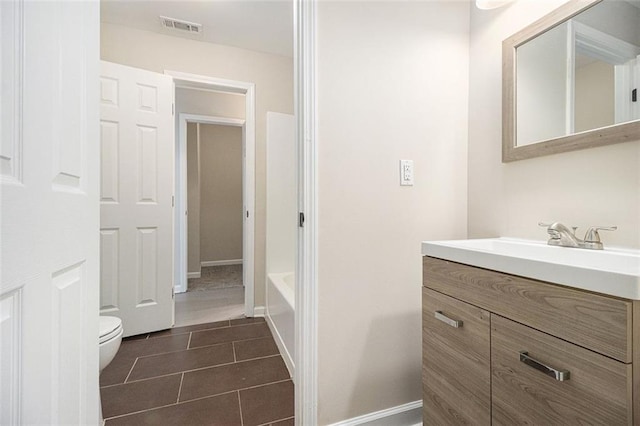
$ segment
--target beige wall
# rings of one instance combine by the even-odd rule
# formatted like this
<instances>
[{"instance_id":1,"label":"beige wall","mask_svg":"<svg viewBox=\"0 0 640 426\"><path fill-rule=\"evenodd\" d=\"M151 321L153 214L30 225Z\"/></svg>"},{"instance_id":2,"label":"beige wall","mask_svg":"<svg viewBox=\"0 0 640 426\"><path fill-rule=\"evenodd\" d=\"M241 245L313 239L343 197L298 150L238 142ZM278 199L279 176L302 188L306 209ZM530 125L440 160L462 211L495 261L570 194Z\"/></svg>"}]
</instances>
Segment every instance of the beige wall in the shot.
<instances>
[{"instance_id":1,"label":"beige wall","mask_svg":"<svg viewBox=\"0 0 640 426\"><path fill-rule=\"evenodd\" d=\"M559 0L536 2L521 1L495 11L483 11L473 8L471 14L469 156L469 237L507 236L543 240L547 237L544 229L537 227L538 221L559 221L579 227L579 236L591 225L618 225L618 231L602 234L605 245L640 248L640 142L629 142L605 147L543 157L505 164L501 163L501 41L563 3Z\"/></svg>"},{"instance_id":2,"label":"beige wall","mask_svg":"<svg viewBox=\"0 0 640 426\"><path fill-rule=\"evenodd\" d=\"M238 127L200 124L200 171L201 184L200 191L201 195L200 214L200 255L203 262L210 261L233 260L242 259L243 213L242 188L242 129Z\"/></svg>"},{"instance_id":3,"label":"beige wall","mask_svg":"<svg viewBox=\"0 0 640 426\"><path fill-rule=\"evenodd\" d=\"M358 2L318 2L318 46L319 248L319 336L319 424L323 425L421 399L421 268L420 241L428 239L466 238L468 53L469 2ZM399 159L413 159L415 166L415 186L399 187Z\"/></svg>"},{"instance_id":4,"label":"beige wall","mask_svg":"<svg viewBox=\"0 0 640 426\"><path fill-rule=\"evenodd\" d=\"M187 217L188 247L188 273L199 273L201 260L200 251L200 175L198 131L196 122L187 124L187 209L188 213Z\"/></svg>"},{"instance_id":5,"label":"beige wall","mask_svg":"<svg viewBox=\"0 0 640 426\"><path fill-rule=\"evenodd\" d=\"M598 60L576 69L575 74L575 131L578 132L611 125L615 123L615 70L614 65Z\"/></svg>"},{"instance_id":6,"label":"beige wall","mask_svg":"<svg viewBox=\"0 0 640 426\"><path fill-rule=\"evenodd\" d=\"M105 60L158 72L172 70L256 83L256 195L255 264L255 305L264 305L265 266L265 164L266 112L271 111L287 113L293 113L293 62L291 58L267 54L232 47L206 43L137 30L117 25L101 23L101 58Z\"/></svg>"}]
</instances>

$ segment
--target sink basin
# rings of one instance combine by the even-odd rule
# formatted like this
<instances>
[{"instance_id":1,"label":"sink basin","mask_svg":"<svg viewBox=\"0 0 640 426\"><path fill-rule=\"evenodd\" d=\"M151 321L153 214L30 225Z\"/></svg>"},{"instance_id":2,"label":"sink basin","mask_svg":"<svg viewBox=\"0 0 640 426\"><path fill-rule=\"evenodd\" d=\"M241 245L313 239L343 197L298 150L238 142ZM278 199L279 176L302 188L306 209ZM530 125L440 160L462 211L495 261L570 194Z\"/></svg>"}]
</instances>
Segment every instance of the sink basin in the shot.
<instances>
[{"instance_id":1,"label":"sink basin","mask_svg":"<svg viewBox=\"0 0 640 426\"><path fill-rule=\"evenodd\" d=\"M457 240L443 241L426 241L422 243L422 254L428 256L525 277L629 299L640 300L640 250L630 250L616 249L594 250L549 246L545 242L506 238Z\"/></svg>"}]
</instances>

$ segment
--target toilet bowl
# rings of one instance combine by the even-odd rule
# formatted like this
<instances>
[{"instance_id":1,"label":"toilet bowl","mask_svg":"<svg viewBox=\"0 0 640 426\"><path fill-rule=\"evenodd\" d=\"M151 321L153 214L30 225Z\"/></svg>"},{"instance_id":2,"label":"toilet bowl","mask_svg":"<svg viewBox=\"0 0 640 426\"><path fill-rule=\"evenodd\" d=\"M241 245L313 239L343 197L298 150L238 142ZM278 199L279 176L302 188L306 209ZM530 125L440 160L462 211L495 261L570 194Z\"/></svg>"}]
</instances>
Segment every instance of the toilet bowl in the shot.
<instances>
[{"instance_id":1,"label":"toilet bowl","mask_svg":"<svg viewBox=\"0 0 640 426\"><path fill-rule=\"evenodd\" d=\"M101 373L106 366L113 360L119 349L122 339L123 331L121 319L116 317L104 316L99 316L99 372ZM103 420L101 399L101 395L99 394L100 398L98 406L99 406L99 424L103 425Z\"/></svg>"},{"instance_id":2,"label":"toilet bowl","mask_svg":"<svg viewBox=\"0 0 640 426\"><path fill-rule=\"evenodd\" d=\"M122 339L123 331L121 319L116 317L104 316L99 316L99 323L100 328L99 339L99 369L100 374L106 366L112 361L119 349Z\"/></svg>"}]
</instances>

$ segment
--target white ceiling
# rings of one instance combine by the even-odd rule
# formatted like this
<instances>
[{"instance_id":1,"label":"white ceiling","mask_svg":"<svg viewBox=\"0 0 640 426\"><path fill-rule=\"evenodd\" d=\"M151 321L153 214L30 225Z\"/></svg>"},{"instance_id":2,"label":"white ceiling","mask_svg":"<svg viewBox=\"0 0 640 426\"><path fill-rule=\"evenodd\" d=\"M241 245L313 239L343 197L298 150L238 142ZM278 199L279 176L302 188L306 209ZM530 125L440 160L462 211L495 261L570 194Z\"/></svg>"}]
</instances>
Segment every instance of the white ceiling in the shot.
<instances>
[{"instance_id":1,"label":"white ceiling","mask_svg":"<svg viewBox=\"0 0 640 426\"><path fill-rule=\"evenodd\" d=\"M175 36L232 46L291 57L293 53L293 0L218 0L198 1L124 0L101 0L101 21ZM198 35L162 28L159 18L160 15L186 21L202 24L202 34Z\"/></svg>"}]
</instances>

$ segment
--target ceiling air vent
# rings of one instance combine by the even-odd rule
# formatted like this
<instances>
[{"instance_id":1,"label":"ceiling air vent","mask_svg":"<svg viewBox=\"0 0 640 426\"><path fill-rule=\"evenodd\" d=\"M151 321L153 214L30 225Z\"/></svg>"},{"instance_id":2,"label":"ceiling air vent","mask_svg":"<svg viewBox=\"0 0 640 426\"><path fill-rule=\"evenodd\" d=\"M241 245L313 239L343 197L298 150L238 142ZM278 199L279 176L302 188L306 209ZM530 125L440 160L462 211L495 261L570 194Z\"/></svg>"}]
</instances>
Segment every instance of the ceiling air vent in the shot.
<instances>
[{"instance_id":1,"label":"ceiling air vent","mask_svg":"<svg viewBox=\"0 0 640 426\"><path fill-rule=\"evenodd\" d=\"M163 16L160 16L161 23L164 28L182 31L196 34L200 34L202 31L202 25L195 23L176 19Z\"/></svg>"}]
</instances>

